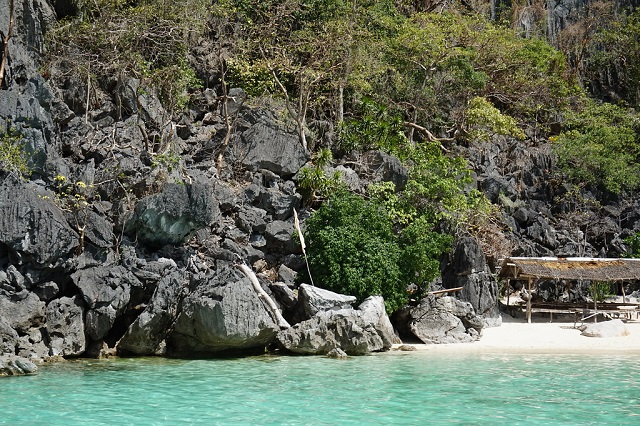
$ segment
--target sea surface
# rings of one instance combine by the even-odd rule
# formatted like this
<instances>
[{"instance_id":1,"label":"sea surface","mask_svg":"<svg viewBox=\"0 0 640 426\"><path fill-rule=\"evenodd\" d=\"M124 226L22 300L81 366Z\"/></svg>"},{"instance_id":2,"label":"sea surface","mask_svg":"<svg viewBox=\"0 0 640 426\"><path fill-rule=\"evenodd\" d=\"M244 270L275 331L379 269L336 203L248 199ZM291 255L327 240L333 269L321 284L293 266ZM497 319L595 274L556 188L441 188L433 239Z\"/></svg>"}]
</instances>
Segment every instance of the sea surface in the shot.
<instances>
[{"instance_id":1,"label":"sea surface","mask_svg":"<svg viewBox=\"0 0 640 426\"><path fill-rule=\"evenodd\" d=\"M321 357L299 357L265 356L245 358L194 360L150 358L70 361L41 367L37 376L0 378L0 424L17 425L183 425L187 424L224 425L343 425L518 424L640 424L640 356L620 355L553 355L443 354L407 352L382 354L338 360Z\"/></svg>"}]
</instances>

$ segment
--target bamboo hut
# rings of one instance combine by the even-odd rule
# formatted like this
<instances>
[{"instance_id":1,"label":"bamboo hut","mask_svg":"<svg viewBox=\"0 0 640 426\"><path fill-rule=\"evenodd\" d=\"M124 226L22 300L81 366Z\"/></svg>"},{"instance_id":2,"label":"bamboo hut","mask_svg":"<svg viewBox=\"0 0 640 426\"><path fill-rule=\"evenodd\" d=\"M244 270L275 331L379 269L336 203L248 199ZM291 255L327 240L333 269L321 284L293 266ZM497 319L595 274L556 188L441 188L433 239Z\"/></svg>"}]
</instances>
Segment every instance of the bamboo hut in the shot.
<instances>
[{"instance_id":1,"label":"bamboo hut","mask_svg":"<svg viewBox=\"0 0 640 426\"><path fill-rule=\"evenodd\" d=\"M547 279L558 280L562 279L571 280L618 282L632 280L640 280L640 259L602 258L567 258L545 257L536 258L522 257L511 257L503 260L499 274L500 280L505 280L508 286L511 280L525 280L527 284L527 292L529 296L526 307L527 321L531 322L532 303L531 294L532 287L539 279ZM616 309L623 309L622 305L627 305L635 309L638 305L622 303L615 306ZM555 310L551 307L547 307L547 311L552 314Z\"/></svg>"}]
</instances>

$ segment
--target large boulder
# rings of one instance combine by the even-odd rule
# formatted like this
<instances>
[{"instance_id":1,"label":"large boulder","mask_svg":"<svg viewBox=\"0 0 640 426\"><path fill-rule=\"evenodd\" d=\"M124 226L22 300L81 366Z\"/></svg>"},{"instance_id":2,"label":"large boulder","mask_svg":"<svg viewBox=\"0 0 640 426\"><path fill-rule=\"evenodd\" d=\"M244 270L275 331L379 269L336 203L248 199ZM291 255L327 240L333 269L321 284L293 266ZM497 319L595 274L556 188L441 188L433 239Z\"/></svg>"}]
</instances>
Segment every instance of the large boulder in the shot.
<instances>
[{"instance_id":1,"label":"large boulder","mask_svg":"<svg viewBox=\"0 0 640 426\"><path fill-rule=\"evenodd\" d=\"M177 317L179 305L185 292L188 281L185 277L185 273L181 271L174 271L160 280L150 301L144 310L130 326L125 334L118 343L118 351L125 354L148 355L161 354L166 348L164 341L173 323Z\"/></svg>"},{"instance_id":2,"label":"large boulder","mask_svg":"<svg viewBox=\"0 0 640 426\"><path fill-rule=\"evenodd\" d=\"M87 335L94 340L103 339L109 332L117 317L123 314L126 309L130 299L131 287L142 287L141 283L133 273L121 266L98 266L77 271L71 276L74 283L78 288L89 309L86 315L85 327Z\"/></svg>"},{"instance_id":3,"label":"large boulder","mask_svg":"<svg viewBox=\"0 0 640 426\"><path fill-rule=\"evenodd\" d=\"M476 239L470 236L463 236L456 241L454 249L444 265L442 273L443 287L448 288L462 287L459 297L462 301L469 302L475 311L483 320L485 327L499 326L502 322L498 307L498 284L490 269L484 254Z\"/></svg>"},{"instance_id":4,"label":"large boulder","mask_svg":"<svg viewBox=\"0 0 640 426\"><path fill-rule=\"evenodd\" d=\"M352 296L339 294L328 290L306 284L301 284L298 291L298 299L301 312L306 320L311 318L319 312L335 310L352 309L352 304L356 301L356 297Z\"/></svg>"},{"instance_id":5,"label":"large boulder","mask_svg":"<svg viewBox=\"0 0 640 426\"><path fill-rule=\"evenodd\" d=\"M0 241L15 251L31 258L37 263L43 265L55 264L70 255L78 245L79 241L77 233L69 226L61 209L51 201L38 194L36 188L22 182L7 177L0 185Z\"/></svg>"},{"instance_id":6,"label":"large boulder","mask_svg":"<svg viewBox=\"0 0 640 426\"><path fill-rule=\"evenodd\" d=\"M360 311L363 319L368 323L372 324L384 342L385 348L389 348L392 344L401 343L401 341L396 334L385 309L384 300L382 296L370 296L361 303L358 307L358 311Z\"/></svg>"},{"instance_id":7,"label":"large boulder","mask_svg":"<svg viewBox=\"0 0 640 426\"><path fill-rule=\"evenodd\" d=\"M134 217L127 223L127 232L145 243L156 246L182 243L192 232L210 225L219 220L220 216L219 204L213 194L213 188L207 184L193 183L195 184L167 184L161 192L147 197L139 201L135 209Z\"/></svg>"},{"instance_id":8,"label":"large boulder","mask_svg":"<svg viewBox=\"0 0 640 426\"><path fill-rule=\"evenodd\" d=\"M182 302L181 311L167 340L167 353L175 355L213 354L228 351L243 351L262 348L272 342L279 328L258 296L248 278L230 265L221 261L216 274L196 287Z\"/></svg>"},{"instance_id":9,"label":"large boulder","mask_svg":"<svg viewBox=\"0 0 640 426\"><path fill-rule=\"evenodd\" d=\"M282 177L286 178L294 176L310 158L310 154L301 144L297 135L283 131L276 126L258 122L245 131L235 149L235 154L244 166L252 170L266 169Z\"/></svg>"},{"instance_id":10,"label":"large boulder","mask_svg":"<svg viewBox=\"0 0 640 426\"><path fill-rule=\"evenodd\" d=\"M630 332L627 326L619 319L614 319L614 320L597 323L589 323L581 327L582 332L582 336L603 338L628 336Z\"/></svg>"},{"instance_id":11,"label":"large boulder","mask_svg":"<svg viewBox=\"0 0 640 426\"><path fill-rule=\"evenodd\" d=\"M426 344L457 343L476 341L483 326L483 320L475 314L474 310L470 303L464 302L449 296L441 297L435 297L431 295L421 300L418 306L406 309L402 314L405 332L409 332Z\"/></svg>"},{"instance_id":12,"label":"large boulder","mask_svg":"<svg viewBox=\"0 0 640 426\"><path fill-rule=\"evenodd\" d=\"M45 303L41 301L35 293L28 293L26 297L15 301L5 297L0 297L0 318L3 318L8 326L20 333L26 334L31 328L41 326L45 320Z\"/></svg>"},{"instance_id":13,"label":"large boulder","mask_svg":"<svg viewBox=\"0 0 640 426\"><path fill-rule=\"evenodd\" d=\"M55 356L78 356L84 353L86 346L84 319L84 308L82 299L78 296L73 298L65 297L51 301L47 306L46 311L46 327L49 338L49 344L51 351L50 355Z\"/></svg>"},{"instance_id":14,"label":"large boulder","mask_svg":"<svg viewBox=\"0 0 640 426\"><path fill-rule=\"evenodd\" d=\"M352 309L321 311L312 318L297 324L290 328L279 332L277 338L280 345L287 350L294 353L303 354L326 355L331 351L338 348L350 355L362 355L388 349L392 346L379 334L374 325L366 319L362 312Z\"/></svg>"}]
</instances>

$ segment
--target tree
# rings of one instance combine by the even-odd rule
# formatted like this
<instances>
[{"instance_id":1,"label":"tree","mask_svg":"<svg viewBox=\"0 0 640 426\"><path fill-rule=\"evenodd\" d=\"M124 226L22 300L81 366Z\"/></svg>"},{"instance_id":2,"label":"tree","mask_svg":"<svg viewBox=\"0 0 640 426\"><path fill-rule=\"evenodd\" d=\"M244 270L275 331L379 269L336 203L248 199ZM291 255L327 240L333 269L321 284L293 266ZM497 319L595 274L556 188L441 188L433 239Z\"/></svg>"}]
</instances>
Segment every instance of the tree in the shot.
<instances>
[{"instance_id":1,"label":"tree","mask_svg":"<svg viewBox=\"0 0 640 426\"><path fill-rule=\"evenodd\" d=\"M9 42L13 34L13 30L15 22L15 15L14 0L10 0L9 7L9 23L8 30L2 42L2 46L3 50L2 55L0 62L0 88L8 85L4 81L6 69L6 65L8 61L9 49Z\"/></svg>"},{"instance_id":2,"label":"tree","mask_svg":"<svg viewBox=\"0 0 640 426\"><path fill-rule=\"evenodd\" d=\"M585 107L567 120L566 128L560 135L552 138L554 150L559 157L559 164L567 175L575 182L584 182L615 194L640 188L640 119L636 112L607 103L599 104L588 100Z\"/></svg>"}]
</instances>

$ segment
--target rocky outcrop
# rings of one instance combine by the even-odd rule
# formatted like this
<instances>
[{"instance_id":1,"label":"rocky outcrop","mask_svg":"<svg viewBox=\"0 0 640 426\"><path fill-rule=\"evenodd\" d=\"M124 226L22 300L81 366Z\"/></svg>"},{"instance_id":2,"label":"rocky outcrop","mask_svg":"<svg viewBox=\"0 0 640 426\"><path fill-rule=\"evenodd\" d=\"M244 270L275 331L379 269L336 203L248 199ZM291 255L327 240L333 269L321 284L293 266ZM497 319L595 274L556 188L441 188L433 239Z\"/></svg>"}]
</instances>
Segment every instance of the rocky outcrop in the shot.
<instances>
[{"instance_id":1,"label":"rocky outcrop","mask_svg":"<svg viewBox=\"0 0 640 426\"><path fill-rule=\"evenodd\" d=\"M458 296L462 301L469 302L478 316L482 317L485 327L500 326L502 321L498 308L498 284L488 265L485 255L475 239L470 236L463 236L457 240L447 262L444 267L442 273L443 287L448 288L463 287Z\"/></svg>"},{"instance_id":2,"label":"rocky outcrop","mask_svg":"<svg viewBox=\"0 0 640 426\"><path fill-rule=\"evenodd\" d=\"M123 314L128 305L132 287L142 287L142 284L133 273L121 266L97 266L97 267L80 270L72 275L73 282L78 288L88 308L85 323L85 332L93 340L103 339L111 329L117 317Z\"/></svg>"},{"instance_id":3,"label":"rocky outcrop","mask_svg":"<svg viewBox=\"0 0 640 426\"><path fill-rule=\"evenodd\" d=\"M174 355L216 354L227 351L263 348L272 341L279 328L257 295L248 279L229 264L220 263L214 275L202 281L182 302L181 311L176 320L172 331L167 340L167 353Z\"/></svg>"},{"instance_id":4,"label":"rocky outcrop","mask_svg":"<svg viewBox=\"0 0 640 426\"><path fill-rule=\"evenodd\" d=\"M26 257L25 261L32 261L36 264L47 265L59 263L70 257L79 244L78 235L69 225L66 218L61 209L52 202L50 194L38 193L38 188L10 178L5 178L0 185L0 234L2 238L2 242L18 255Z\"/></svg>"},{"instance_id":5,"label":"rocky outcrop","mask_svg":"<svg viewBox=\"0 0 640 426\"><path fill-rule=\"evenodd\" d=\"M614 320L597 323L592 323L586 324L581 327L581 335L589 337L605 338L614 337L620 337L627 336L631 333L622 320L618 319L614 319Z\"/></svg>"},{"instance_id":6,"label":"rocky outcrop","mask_svg":"<svg viewBox=\"0 0 640 426\"><path fill-rule=\"evenodd\" d=\"M341 350L350 355L360 355L378 351L387 350L398 341L384 307L384 300L379 296L373 296L367 299L356 310L349 306L355 301L355 297L342 295L315 287L303 284L299 291L299 312L310 314L310 318L302 321L290 328L279 332L277 338L279 345L292 353L324 355L336 350Z\"/></svg>"},{"instance_id":7,"label":"rocky outcrop","mask_svg":"<svg viewBox=\"0 0 640 426\"><path fill-rule=\"evenodd\" d=\"M299 323L289 329L279 332L277 338L280 345L289 351L300 354L326 354L338 347L350 355L362 355L390 348L390 346L386 347L384 342L376 330L373 324L367 322L358 311L352 309L348 310L341 310L320 312L310 319Z\"/></svg>"},{"instance_id":8,"label":"rocky outcrop","mask_svg":"<svg viewBox=\"0 0 640 426\"><path fill-rule=\"evenodd\" d=\"M425 343L430 344L457 343L472 342L478 339L483 326L483 320L475 314L474 310L470 303L461 301L453 297L447 296L441 297L429 296L420 301L419 305L415 307L407 307L396 314L396 324L402 324L405 328L399 331L407 337L411 335L416 337Z\"/></svg>"},{"instance_id":9,"label":"rocky outcrop","mask_svg":"<svg viewBox=\"0 0 640 426\"><path fill-rule=\"evenodd\" d=\"M50 356L78 356L83 354L86 348L86 344L84 320L84 306L81 298L77 296L73 298L65 297L53 301L47 305L46 314L46 328L49 339Z\"/></svg>"},{"instance_id":10,"label":"rocky outcrop","mask_svg":"<svg viewBox=\"0 0 640 426\"><path fill-rule=\"evenodd\" d=\"M310 158L310 154L301 144L297 136L259 121L243 133L238 143L234 148L234 155L239 158L242 164L251 170L265 169L285 178L294 176Z\"/></svg>"},{"instance_id":11,"label":"rocky outcrop","mask_svg":"<svg viewBox=\"0 0 640 426\"><path fill-rule=\"evenodd\" d=\"M123 354L148 355L157 355L164 354L166 350L166 344L165 339L177 317L180 304L188 287L188 281L185 277L186 273L179 271L174 271L160 280L150 301L143 311L129 327L126 333L118 343L118 351Z\"/></svg>"},{"instance_id":12,"label":"rocky outcrop","mask_svg":"<svg viewBox=\"0 0 640 426\"><path fill-rule=\"evenodd\" d=\"M178 244L184 241L186 237L196 230L212 224L220 218L219 204L213 195L213 189L208 184L167 184L160 193L149 196L140 200L136 207L134 216L127 226L127 232L148 244L159 246L167 244Z\"/></svg>"},{"instance_id":13,"label":"rocky outcrop","mask_svg":"<svg viewBox=\"0 0 640 426\"><path fill-rule=\"evenodd\" d=\"M317 287L306 284L300 284L298 291L298 298L300 308L305 319L313 318L318 312L325 311L348 309L352 308L352 304L356 301L356 297L340 294Z\"/></svg>"}]
</instances>

